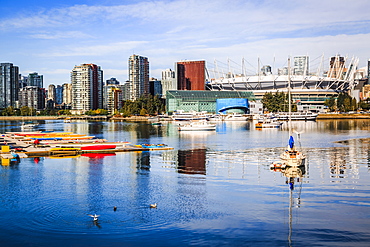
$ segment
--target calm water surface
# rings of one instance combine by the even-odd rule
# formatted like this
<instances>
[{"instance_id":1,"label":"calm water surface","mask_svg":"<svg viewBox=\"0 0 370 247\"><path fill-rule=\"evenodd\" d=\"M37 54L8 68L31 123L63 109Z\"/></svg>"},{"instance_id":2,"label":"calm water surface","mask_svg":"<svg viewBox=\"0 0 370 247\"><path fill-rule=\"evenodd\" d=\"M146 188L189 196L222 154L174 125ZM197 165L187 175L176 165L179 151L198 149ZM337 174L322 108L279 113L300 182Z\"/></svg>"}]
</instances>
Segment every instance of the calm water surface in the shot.
<instances>
[{"instance_id":1,"label":"calm water surface","mask_svg":"<svg viewBox=\"0 0 370 247\"><path fill-rule=\"evenodd\" d=\"M0 246L323 246L370 246L370 161L369 140L370 120L334 120L311 122L293 122L293 128L302 133L300 139L296 136L296 142L307 155L305 167L284 172L270 170L269 165L277 159L287 144L288 134L285 122L282 130L256 130L252 122L240 122L218 123L216 132L179 133L172 122L158 127L143 123L111 122L78 122L42 121L39 130L69 131L91 135L111 141L129 141L133 143L165 143L175 149L166 151L136 152L119 153L102 157L30 158L22 159L18 165L0 166ZM9 131L20 131L19 122L0 122L0 134ZM100 214L98 223L94 223L88 214ZM158 208L149 208L150 203L158 203Z\"/></svg>"}]
</instances>

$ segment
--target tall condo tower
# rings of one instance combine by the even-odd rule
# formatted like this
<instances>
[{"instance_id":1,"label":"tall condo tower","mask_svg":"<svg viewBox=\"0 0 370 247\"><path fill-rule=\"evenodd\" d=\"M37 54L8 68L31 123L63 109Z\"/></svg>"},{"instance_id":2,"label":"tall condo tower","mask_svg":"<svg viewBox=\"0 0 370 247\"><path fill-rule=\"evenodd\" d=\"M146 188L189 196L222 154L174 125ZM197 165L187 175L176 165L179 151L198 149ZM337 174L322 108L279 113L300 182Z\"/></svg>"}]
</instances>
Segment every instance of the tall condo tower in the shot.
<instances>
[{"instance_id":1,"label":"tall condo tower","mask_svg":"<svg viewBox=\"0 0 370 247\"><path fill-rule=\"evenodd\" d=\"M11 63L0 63L0 96L1 94L0 101L0 108L5 108L10 106L15 107L16 107L16 102L18 101L19 75L19 68Z\"/></svg>"},{"instance_id":2,"label":"tall condo tower","mask_svg":"<svg viewBox=\"0 0 370 247\"><path fill-rule=\"evenodd\" d=\"M72 95L72 109L83 113L86 111L91 110L101 109L103 106L103 72L100 67L94 64L83 64L79 66L75 66L71 73Z\"/></svg>"},{"instance_id":3,"label":"tall condo tower","mask_svg":"<svg viewBox=\"0 0 370 247\"><path fill-rule=\"evenodd\" d=\"M307 56L296 56L298 57L294 57L293 73L296 75L304 75L304 76L308 75L309 69L309 57Z\"/></svg>"},{"instance_id":4,"label":"tall condo tower","mask_svg":"<svg viewBox=\"0 0 370 247\"><path fill-rule=\"evenodd\" d=\"M130 56L128 61L129 65L129 88L130 100L135 100L141 97L142 95L147 96L149 95L149 63L148 58L133 54L133 55Z\"/></svg>"},{"instance_id":5,"label":"tall condo tower","mask_svg":"<svg viewBox=\"0 0 370 247\"><path fill-rule=\"evenodd\" d=\"M205 90L205 61L203 60L201 61L183 61L177 62L175 66L176 68L178 90Z\"/></svg>"},{"instance_id":6,"label":"tall condo tower","mask_svg":"<svg viewBox=\"0 0 370 247\"><path fill-rule=\"evenodd\" d=\"M70 83L65 83L62 85L63 93L62 100L62 104L63 104L68 107L71 107L72 101L72 84Z\"/></svg>"},{"instance_id":7,"label":"tall condo tower","mask_svg":"<svg viewBox=\"0 0 370 247\"><path fill-rule=\"evenodd\" d=\"M28 77L27 87L28 86L35 86L41 88L43 88L43 75L40 75L36 72L32 73L30 73Z\"/></svg>"}]
</instances>

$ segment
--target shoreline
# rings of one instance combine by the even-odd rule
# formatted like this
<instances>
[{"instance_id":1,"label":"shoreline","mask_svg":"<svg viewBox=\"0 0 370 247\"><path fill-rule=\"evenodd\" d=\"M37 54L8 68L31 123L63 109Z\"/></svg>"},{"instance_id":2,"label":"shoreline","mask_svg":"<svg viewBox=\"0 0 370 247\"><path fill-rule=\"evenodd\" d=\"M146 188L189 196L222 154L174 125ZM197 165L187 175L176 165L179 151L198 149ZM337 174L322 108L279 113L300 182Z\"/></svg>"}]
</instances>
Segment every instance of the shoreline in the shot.
<instances>
[{"instance_id":1,"label":"shoreline","mask_svg":"<svg viewBox=\"0 0 370 247\"><path fill-rule=\"evenodd\" d=\"M148 121L149 117L143 116L120 117L97 116L41 116L0 116L1 121L24 121L47 120L63 120L69 118L72 120L104 120L125 121ZM333 114L319 114L316 120L341 119L370 119L370 114Z\"/></svg>"}]
</instances>

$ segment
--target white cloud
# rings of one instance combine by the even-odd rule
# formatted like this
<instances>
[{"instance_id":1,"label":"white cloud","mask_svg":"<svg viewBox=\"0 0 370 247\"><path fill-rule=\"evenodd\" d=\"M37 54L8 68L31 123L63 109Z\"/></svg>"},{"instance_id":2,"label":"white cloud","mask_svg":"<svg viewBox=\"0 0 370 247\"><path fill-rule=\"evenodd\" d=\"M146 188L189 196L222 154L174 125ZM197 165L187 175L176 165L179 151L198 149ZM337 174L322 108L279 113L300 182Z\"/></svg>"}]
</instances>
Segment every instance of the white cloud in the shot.
<instances>
[{"instance_id":1,"label":"white cloud","mask_svg":"<svg viewBox=\"0 0 370 247\"><path fill-rule=\"evenodd\" d=\"M176 61L184 59L193 60L204 59L211 65L215 59L226 64L228 57L239 64L243 57L257 67L257 58L266 63L272 64L275 55L277 67L284 64L288 56L307 54L313 59L324 53L328 56L338 53L359 56L362 63L366 62L370 55L367 51L370 29L370 22L367 12L363 9L370 9L370 2L366 0L355 0L350 3L343 0L315 0L309 1L277 0L237 0L233 1L221 0L210 1L206 0L155 0L112 6L103 6L77 5L46 9L34 12L32 16L15 13L12 18L0 17L0 33L3 45L0 49L2 59L24 64L42 74L46 74L61 68L69 70L62 80L69 80L69 72L74 65L89 62L98 64L106 71L105 76L116 77L121 81L125 81L128 57L133 53L149 57L152 75L160 79L160 69L172 68Z\"/></svg>"},{"instance_id":2,"label":"white cloud","mask_svg":"<svg viewBox=\"0 0 370 247\"><path fill-rule=\"evenodd\" d=\"M87 45L83 44L66 46L63 50L53 51L45 53L40 54L41 56L48 57L65 57L88 56L86 57L97 56L111 55L113 54L117 55L129 52L130 53L134 49L139 46L147 43L147 41L126 41L128 42L123 42L111 43L99 45Z\"/></svg>"}]
</instances>

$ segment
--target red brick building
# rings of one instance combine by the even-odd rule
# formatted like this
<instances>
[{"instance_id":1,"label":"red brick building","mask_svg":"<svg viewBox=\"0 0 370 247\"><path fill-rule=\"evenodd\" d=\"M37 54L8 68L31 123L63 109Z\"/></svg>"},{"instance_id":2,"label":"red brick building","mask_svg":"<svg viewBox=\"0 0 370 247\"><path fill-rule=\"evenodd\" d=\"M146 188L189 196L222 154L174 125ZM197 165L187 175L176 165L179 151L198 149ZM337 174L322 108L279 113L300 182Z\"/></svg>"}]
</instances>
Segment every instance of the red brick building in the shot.
<instances>
[{"instance_id":1,"label":"red brick building","mask_svg":"<svg viewBox=\"0 0 370 247\"><path fill-rule=\"evenodd\" d=\"M178 90L205 90L205 61L182 61L176 63L176 67L177 79Z\"/></svg>"}]
</instances>

